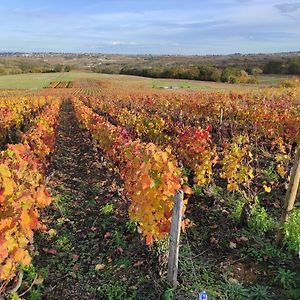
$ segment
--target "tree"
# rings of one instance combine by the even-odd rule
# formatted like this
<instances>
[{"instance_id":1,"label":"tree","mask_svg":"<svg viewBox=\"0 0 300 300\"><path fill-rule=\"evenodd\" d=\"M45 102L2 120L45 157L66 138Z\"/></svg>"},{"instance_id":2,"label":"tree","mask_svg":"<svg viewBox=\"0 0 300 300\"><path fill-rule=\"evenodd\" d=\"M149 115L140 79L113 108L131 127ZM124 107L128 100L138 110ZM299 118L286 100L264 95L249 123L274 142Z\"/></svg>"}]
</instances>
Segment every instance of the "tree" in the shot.
<instances>
[{"instance_id":1,"label":"tree","mask_svg":"<svg viewBox=\"0 0 300 300\"><path fill-rule=\"evenodd\" d=\"M288 66L288 70L287 70L289 74L297 75L298 73L300 76L300 61L298 60L291 60L290 62L289 60Z\"/></svg>"},{"instance_id":2,"label":"tree","mask_svg":"<svg viewBox=\"0 0 300 300\"><path fill-rule=\"evenodd\" d=\"M70 72L71 68L69 65L66 65L64 68L64 72Z\"/></svg>"},{"instance_id":3,"label":"tree","mask_svg":"<svg viewBox=\"0 0 300 300\"><path fill-rule=\"evenodd\" d=\"M271 74L281 74L283 70L283 65L281 61L270 60L264 67L264 73Z\"/></svg>"},{"instance_id":4,"label":"tree","mask_svg":"<svg viewBox=\"0 0 300 300\"><path fill-rule=\"evenodd\" d=\"M2 67L0 67L0 74L5 74L5 69Z\"/></svg>"},{"instance_id":5,"label":"tree","mask_svg":"<svg viewBox=\"0 0 300 300\"><path fill-rule=\"evenodd\" d=\"M227 68L225 68L222 72L221 77L221 81L224 82L230 82L230 79L233 75L233 73L231 69Z\"/></svg>"},{"instance_id":6,"label":"tree","mask_svg":"<svg viewBox=\"0 0 300 300\"><path fill-rule=\"evenodd\" d=\"M58 64L54 66L54 71L57 72L61 72L63 70L63 66L60 64Z\"/></svg>"}]
</instances>

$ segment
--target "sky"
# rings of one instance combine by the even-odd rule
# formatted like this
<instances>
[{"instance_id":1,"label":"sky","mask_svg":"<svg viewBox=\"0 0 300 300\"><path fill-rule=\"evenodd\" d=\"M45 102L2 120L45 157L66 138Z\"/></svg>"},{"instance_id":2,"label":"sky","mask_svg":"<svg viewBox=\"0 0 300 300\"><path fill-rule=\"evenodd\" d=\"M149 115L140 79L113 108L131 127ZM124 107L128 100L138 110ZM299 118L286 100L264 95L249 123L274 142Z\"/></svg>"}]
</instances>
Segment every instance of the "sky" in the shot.
<instances>
[{"instance_id":1,"label":"sky","mask_svg":"<svg viewBox=\"0 0 300 300\"><path fill-rule=\"evenodd\" d=\"M193 55L243 53L268 53L300 50L300 1L286 0L172 0L153 0L149 1L137 0L37 0L0 0L0 51L41 52L84 52L107 53L140 54L180 54Z\"/></svg>"}]
</instances>

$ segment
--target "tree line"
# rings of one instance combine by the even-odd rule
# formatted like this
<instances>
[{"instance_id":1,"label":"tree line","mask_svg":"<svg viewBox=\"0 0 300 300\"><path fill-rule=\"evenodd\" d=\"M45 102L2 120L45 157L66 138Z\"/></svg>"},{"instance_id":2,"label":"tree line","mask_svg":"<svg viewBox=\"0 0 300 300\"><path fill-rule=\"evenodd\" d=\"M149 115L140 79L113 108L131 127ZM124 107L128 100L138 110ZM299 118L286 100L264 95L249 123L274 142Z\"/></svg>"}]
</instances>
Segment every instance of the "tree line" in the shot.
<instances>
[{"instance_id":1,"label":"tree line","mask_svg":"<svg viewBox=\"0 0 300 300\"><path fill-rule=\"evenodd\" d=\"M290 58L286 60L272 60L265 64L263 70L265 74L283 74L300 75L300 57L298 58Z\"/></svg>"},{"instance_id":2,"label":"tree line","mask_svg":"<svg viewBox=\"0 0 300 300\"><path fill-rule=\"evenodd\" d=\"M73 68L69 65L58 64L52 65L43 62L32 60L27 60L23 59L17 60L6 60L2 59L4 60L0 60L0 75L7 75L31 73L47 73L64 72L68 72Z\"/></svg>"},{"instance_id":3,"label":"tree line","mask_svg":"<svg viewBox=\"0 0 300 300\"><path fill-rule=\"evenodd\" d=\"M166 68L162 66L152 67L139 67L125 66L119 70L111 69L108 67L103 68L99 67L92 68L94 72L103 73L110 73L108 74L117 73L127 75L141 76L145 77L156 78L162 78L183 79L194 80L209 81L218 82L241 83L257 83L258 81L256 76L257 74L252 72L252 69L247 71L236 67L219 68L214 66L203 65L199 66L174 66Z\"/></svg>"}]
</instances>

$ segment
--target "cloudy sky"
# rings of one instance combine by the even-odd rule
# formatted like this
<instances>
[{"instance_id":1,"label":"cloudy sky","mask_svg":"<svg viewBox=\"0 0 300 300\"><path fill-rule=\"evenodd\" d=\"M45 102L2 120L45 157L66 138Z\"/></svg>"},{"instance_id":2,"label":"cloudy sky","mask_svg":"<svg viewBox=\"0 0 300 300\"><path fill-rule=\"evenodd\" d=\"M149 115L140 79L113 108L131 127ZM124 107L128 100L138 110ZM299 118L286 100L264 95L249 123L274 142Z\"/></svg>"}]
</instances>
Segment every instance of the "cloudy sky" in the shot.
<instances>
[{"instance_id":1,"label":"cloudy sky","mask_svg":"<svg viewBox=\"0 0 300 300\"><path fill-rule=\"evenodd\" d=\"M293 51L300 50L300 1L286 0L153 0L149 1L137 0L32 0L28 1L20 0L0 1L0 51L36 51L125 53L133 54L138 53L167 54L213 54Z\"/></svg>"}]
</instances>

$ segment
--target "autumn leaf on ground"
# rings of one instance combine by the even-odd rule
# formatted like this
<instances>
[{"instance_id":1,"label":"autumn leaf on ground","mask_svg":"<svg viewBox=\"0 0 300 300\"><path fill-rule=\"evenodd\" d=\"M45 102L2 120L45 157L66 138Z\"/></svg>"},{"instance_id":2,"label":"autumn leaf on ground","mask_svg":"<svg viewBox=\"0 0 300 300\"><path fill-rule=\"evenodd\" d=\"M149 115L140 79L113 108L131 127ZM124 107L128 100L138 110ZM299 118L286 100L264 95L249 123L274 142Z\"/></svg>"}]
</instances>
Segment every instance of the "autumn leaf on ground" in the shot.
<instances>
[{"instance_id":1,"label":"autumn leaf on ground","mask_svg":"<svg viewBox=\"0 0 300 300\"><path fill-rule=\"evenodd\" d=\"M78 271L79 268L77 264L75 264L72 268L73 271Z\"/></svg>"},{"instance_id":2,"label":"autumn leaf on ground","mask_svg":"<svg viewBox=\"0 0 300 300\"><path fill-rule=\"evenodd\" d=\"M57 233L55 229L50 229L48 232L48 233L50 236L51 237L55 236Z\"/></svg>"},{"instance_id":3,"label":"autumn leaf on ground","mask_svg":"<svg viewBox=\"0 0 300 300\"><path fill-rule=\"evenodd\" d=\"M119 246L116 250L117 253L119 254L123 254L124 250L120 247Z\"/></svg>"},{"instance_id":4,"label":"autumn leaf on ground","mask_svg":"<svg viewBox=\"0 0 300 300\"><path fill-rule=\"evenodd\" d=\"M239 242L246 242L250 239L246 238L248 237L243 236L236 238L236 241Z\"/></svg>"},{"instance_id":5,"label":"autumn leaf on ground","mask_svg":"<svg viewBox=\"0 0 300 300\"><path fill-rule=\"evenodd\" d=\"M137 267L143 265L144 262L143 261L139 261L135 263L134 262L133 267Z\"/></svg>"},{"instance_id":6,"label":"autumn leaf on ground","mask_svg":"<svg viewBox=\"0 0 300 300\"><path fill-rule=\"evenodd\" d=\"M112 234L111 233L111 232L106 232L104 236L105 239L109 238L109 236L110 238Z\"/></svg>"},{"instance_id":7,"label":"autumn leaf on ground","mask_svg":"<svg viewBox=\"0 0 300 300\"><path fill-rule=\"evenodd\" d=\"M272 192L271 191L271 187L266 185L263 185L264 190L268 193Z\"/></svg>"},{"instance_id":8,"label":"autumn leaf on ground","mask_svg":"<svg viewBox=\"0 0 300 300\"><path fill-rule=\"evenodd\" d=\"M57 250L55 249L42 248L42 250L46 253L52 254L55 255L57 254Z\"/></svg>"},{"instance_id":9,"label":"autumn leaf on ground","mask_svg":"<svg viewBox=\"0 0 300 300\"><path fill-rule=\"evenodd\" d=\"M98 264L95 266L95 270L97 271L102 270L105 268L105 264Z\"/></svg>"},{"instance_id":10,"label":"autumn leaf on ground","mask_svg":"<svg viewBox=\"0 0 300 300\"><path fill-rule=\"evenodd\" d=\"M210 225L209 228L213 229L217 229L219 226L216 224L212 225Z\"/></svg>"},{"instance_id":11,"label":"autumn leaf on ground","mask_svg":"<svg viewBox=\"0 0 300 300\"><path fill-rule=\"evenodd\" d=\"M42 285L44 281L44 278L40 275L38 275L37 278L34 279L34 284L37 285Z\"/></svg>"},{"instance_id":12,"label":"autumn leaf on ground","mask_svg":"<svg viewBox=\"0 0 300 300\"><path fill-rule=\"evenodd\" d=\"M234 242L230 241L229 246L231 249L235 249L237 246L238 245Z\"/></svg>"},{"instance_id":13,"label":"autumn leaf on ground","mask_svg":"<svg viewBox=\"0 0 300 300\"><path fill-rule=\"evenodd\" d=\"M218 244L219 240L213 236L209 239L210 243L214 244Z\"/></svg>"},{"instance_id":14,"label":"autumn leaf on ground","mask_svg":"<svg viewBox=\"0 0 300 300\"><path fill-rule=\"evenodd\" d=\"M79 256L79 255L74 254L72 257L73 260L76 261L78 260Z\"/></svg>"}]
</instances>

